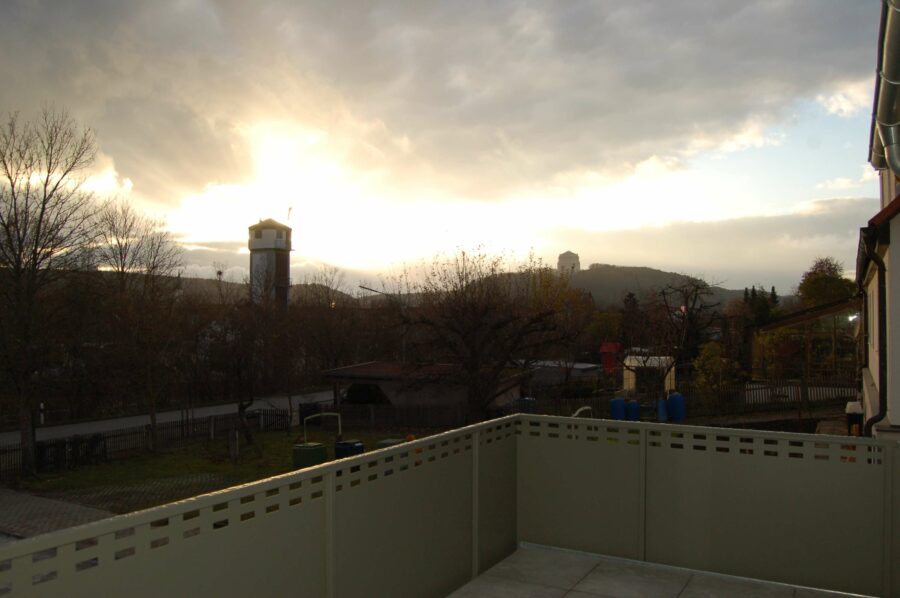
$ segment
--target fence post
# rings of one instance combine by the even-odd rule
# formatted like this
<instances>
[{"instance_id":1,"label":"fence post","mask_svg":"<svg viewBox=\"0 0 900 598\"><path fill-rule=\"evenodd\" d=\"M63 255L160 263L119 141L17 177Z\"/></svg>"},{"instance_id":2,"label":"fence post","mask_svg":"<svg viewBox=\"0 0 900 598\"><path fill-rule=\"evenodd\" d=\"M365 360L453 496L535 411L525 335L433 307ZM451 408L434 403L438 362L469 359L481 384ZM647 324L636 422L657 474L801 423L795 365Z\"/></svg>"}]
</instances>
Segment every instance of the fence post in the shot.
<instances>
[{"instance_id":1,"label":"fence post","mask_svg":"<svg viewBox=\"0 0 900 598\"><path fill-rule=\"evenodd\" d=\"M240 447L239 449L240 435L239 430L235 428L228 433L229 443L229 454L230 458L233 463L237 461L239 457Z\"/></svg>"},{"instance_id":2,"label":"fence post","mask_svg":"<svg viewBox=\"0 0 900 598\"><path fill-rule=\"evenodd\" d=\"M145 447L148 452L154 452L153 437L152 428L150 424L145 424Z\"/></svg>"}]
</instances>

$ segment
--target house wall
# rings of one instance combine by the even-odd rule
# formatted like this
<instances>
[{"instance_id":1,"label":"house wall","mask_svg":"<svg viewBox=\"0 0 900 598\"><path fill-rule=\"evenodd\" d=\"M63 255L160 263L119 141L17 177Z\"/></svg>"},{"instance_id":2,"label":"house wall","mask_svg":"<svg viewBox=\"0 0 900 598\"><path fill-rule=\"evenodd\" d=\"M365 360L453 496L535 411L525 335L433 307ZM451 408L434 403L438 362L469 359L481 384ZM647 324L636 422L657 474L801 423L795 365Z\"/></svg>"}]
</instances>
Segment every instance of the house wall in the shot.
<instances>
[{"instance_id":1,"label":"house wall","mask_svg":"<svg viewBox=\"0 0 900 598\"><path fill-rule=\"evenodd\" d=\"M623 371L623 389L627 392L634 392L636 389L636 374L635 369L642 369L640 368L625 368ZM675 372L673 366L667 374L664 382L666 391L674 390L676 386L675 381Z\"/></svg>"},{"instance_id":2,"label":"house wall","mask_svg":"<svg viewBox=\"0 0 900 598\"><path fill-rule=\"evenodd\" d=\"M887 363L893 366L900 355L900 319L893 317L900 308L900 276L893 272L892 265L900 265L900 218L894 218L890 224L890 234L894 242L890 244L884 260L887 267L887 307L886 313L887 321ZM900 426L900 371L899 367L889 367L887 374L888 396L888 411L887 420L892 426Z\"/></svg>"},{"instance_id":3,"label":"house wall","mask_svg":"<svg viewBox=\"0 0 900 598\"><path fill-rule=\"evenodd\" d=\"M250 250L275 249L291 249L291 231L271 229L262 229L260 238L255 237L255 231L251 231L248 241L248 247ZM277 238L278 232L282 232L282 238Z\"/></svg>"},{"instance_id":4,"label":"house wall","mask_svg":"<svg viewBox=\"0 0 900 598\"><path fill-rule=\"evenodd\" d=\"M467 403L466 391L463 387L443 384L429 384L419 387L409 388L407 382L395 381L380 381L376 382L393 405L398 406L429 405L440 406L463 405ZM519 385L511 389L497 397L492 403L493 406L499 406L519 398L521 394Z\"/></svg>"},{"instance_id":5,"label":"house wall","mask_svg":"<svg viewBox=\"0 0 900 598\"><path fill-rule=\"evenodd\" d=\"M878 409L879 352L878 347L878 305L877 301L878 295L877 271L873 264L870 268L865 284L866 296L866 310L867 318L865 323L866 347L865 345L867 367L862 368L863 406L866 420L874 415Z\"/></svg>"},{"instance_id":6,"label":"house wall","mask_svg":"<svg viewBox=\"0 0 900 598\"><path fill-rule=\"evenodd\" d=\"M420 387L408 388L408 383L399 381L386 381L377 383L394 406L407 406L424 404L445 406L449 405L464 404L466 400L464 389L457 387L449 387L445 385L431 384Z\"/></svg>"},{"instance_id":7,"label":"house wall","mask_svg":"<svg viewBox=\"0 0 900 598\"><path fill-rule=\"evenodd\" d=\"M880 177L880 185L881 207L883 209L897 197L897 187L898 181L896 175L889 169L886 168L879 171Z\"/></svg>"}]
</instances>

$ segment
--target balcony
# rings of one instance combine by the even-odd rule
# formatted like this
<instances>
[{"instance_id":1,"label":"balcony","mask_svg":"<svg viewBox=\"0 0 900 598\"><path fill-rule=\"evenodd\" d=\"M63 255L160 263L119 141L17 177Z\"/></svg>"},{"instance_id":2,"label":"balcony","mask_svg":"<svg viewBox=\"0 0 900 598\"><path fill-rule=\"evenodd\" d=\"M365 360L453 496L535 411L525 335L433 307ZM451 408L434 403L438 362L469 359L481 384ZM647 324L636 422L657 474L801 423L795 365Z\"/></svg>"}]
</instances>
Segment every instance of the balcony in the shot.
<instances>
[{"instance_id":1,"label":"balcony","mask_svg":"<svg viewBox=\"0 0 900 598\"><path fill-rule=\"evenodd\" d=\"M579 595L620 594L623 584L640 589L647 578L674 580L678 593L696 583L703 587L786 588L737 578L873 595L900 596L900 445L888 441L528 415L515 415L227 490L22 541L0 548L0 596L200 595L217 596L447 596L516 595L530 584L540 589L532 595ZM557 576L571 573L568 587L527 578L544 571Z\"/></svg>"}]
</instances>

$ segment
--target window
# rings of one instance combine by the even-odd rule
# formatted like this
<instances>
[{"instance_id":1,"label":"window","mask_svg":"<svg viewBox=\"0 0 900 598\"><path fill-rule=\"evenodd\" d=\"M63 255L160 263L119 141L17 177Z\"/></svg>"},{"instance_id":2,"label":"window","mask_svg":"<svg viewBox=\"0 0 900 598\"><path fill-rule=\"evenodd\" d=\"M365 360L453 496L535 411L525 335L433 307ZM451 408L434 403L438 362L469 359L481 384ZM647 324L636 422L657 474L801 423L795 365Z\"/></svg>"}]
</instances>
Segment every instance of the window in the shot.
<instances>
[{"instance_id":1,"label":"window","mask_svg":"<svg viewBox=\"0 0 900 598\"><path fill-rule=\"evenodd\" d=\"M283 239L284 235L284 231L280 230L279 230L277 231L276 232L276 239Z\"/></svg>"},{"instance_id":2,"label":"window","mask_svg":"<svg viewBox=\"0 0 900 598\"><path fill-rule=\"evenodd\" d=\"M261 239L262 237L262 231L258 229L254 231L254 238L257 239Z\"/></svg>"}]
</instances>

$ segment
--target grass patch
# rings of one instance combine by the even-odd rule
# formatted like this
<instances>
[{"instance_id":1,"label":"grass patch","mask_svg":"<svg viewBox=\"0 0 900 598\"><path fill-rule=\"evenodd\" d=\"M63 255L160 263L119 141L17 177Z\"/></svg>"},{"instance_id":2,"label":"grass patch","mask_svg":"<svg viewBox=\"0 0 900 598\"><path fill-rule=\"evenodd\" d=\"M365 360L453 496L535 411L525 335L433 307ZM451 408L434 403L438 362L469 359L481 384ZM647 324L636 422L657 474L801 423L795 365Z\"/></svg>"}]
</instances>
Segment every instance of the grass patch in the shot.
<instances>
[{"instance_id":1,"label":"grass patch","mask_svg":"<svg viewBox=\"0 0 900 598\"><path fill-rule=\"evenodd\" d=\"M241 436L239 459L233 464L229 458L227 443L224 438L213 440L199 440L185 447L169 449L155 454L145 453L97 464L79 466L75 469L45 472L33 477L18 480L16 488L39 493L48 493L127 485L167 478L175 478L198 473L209 473L224 476L235 485L292 471L292 446L303 440L301 429L292 429L289 435L282 431L254 432L254 444L248 445ZM363 441L366 451L374 450L378 441L388 438L404 438L409 431L376 433L359 430L344 430L343 438ZM327 447L329 459L334 459L334 433L316 429L308 433L309 442L322 442ZM435 432L413 431L418 439Z\"/></svg>"}]
</instances>

